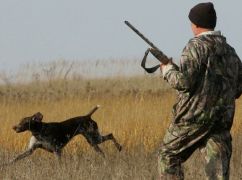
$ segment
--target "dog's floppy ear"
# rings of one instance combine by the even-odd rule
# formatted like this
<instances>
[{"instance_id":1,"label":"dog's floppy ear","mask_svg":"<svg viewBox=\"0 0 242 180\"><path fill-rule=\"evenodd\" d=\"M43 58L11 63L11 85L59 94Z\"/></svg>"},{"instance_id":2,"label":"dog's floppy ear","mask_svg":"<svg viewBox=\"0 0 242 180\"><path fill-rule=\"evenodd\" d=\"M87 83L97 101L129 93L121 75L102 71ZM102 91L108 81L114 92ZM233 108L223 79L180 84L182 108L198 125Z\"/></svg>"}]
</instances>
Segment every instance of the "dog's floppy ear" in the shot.
<instances>
[{"instance_id":1,"label":"dog's floppy ear","mask_svg":"<svg viewBox=\"0 0 242 180\"><path fill-rule=\"evenodd\" d=\"M39 112L35 113L32 117L32 120L39 122L41 122L43 118L43 115Z\"/></svg>"}]
</instances>

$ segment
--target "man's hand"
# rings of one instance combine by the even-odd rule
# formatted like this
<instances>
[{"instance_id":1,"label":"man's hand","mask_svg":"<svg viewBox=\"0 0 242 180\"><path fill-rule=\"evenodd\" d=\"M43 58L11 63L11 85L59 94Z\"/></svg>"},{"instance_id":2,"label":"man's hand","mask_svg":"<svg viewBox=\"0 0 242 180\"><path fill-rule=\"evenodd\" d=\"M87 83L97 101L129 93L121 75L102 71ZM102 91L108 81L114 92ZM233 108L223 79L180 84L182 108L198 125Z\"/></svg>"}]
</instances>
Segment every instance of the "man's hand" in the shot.
<instances>
[{"instance_id":1,"label":"man's hand","mask_svg":"<svg viewBox=\"0 0 242 180\"><path fill-rule=\"evenodd\" d=\"M168 64L170 61L170 59L159 50L158 49L150 48L149 50L155 58L156 58L163 64Z\"/></svg>"},{"instance_id":2,"label":"man's hand","mask_svg":"<svg viewBox=\"0 0 242 180\"><path fill-rule=\"evenodd\" d=\"M165 76L169 70L173 69L175 64L173 64L172 59L169 59L169 62L166 64L162 64L161 62L160 67L160 69L163 77L165 77Z\"/></svg>"}]
</instances>

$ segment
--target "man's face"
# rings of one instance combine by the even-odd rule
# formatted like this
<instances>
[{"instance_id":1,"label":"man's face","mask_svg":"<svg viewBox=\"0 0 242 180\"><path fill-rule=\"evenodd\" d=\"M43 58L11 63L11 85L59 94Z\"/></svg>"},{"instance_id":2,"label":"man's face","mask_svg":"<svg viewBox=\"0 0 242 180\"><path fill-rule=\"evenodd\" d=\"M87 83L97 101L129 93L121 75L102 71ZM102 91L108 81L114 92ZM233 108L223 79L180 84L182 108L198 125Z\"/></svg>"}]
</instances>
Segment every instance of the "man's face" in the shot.
<instances>
[{"instance_id":1,"label":"man's face","mask_svg":"<svg viewBox=\"0 0 242 180\"><path fill-rule=\"evenodd\" d=\"M198 33L198 30L196 29L198 29L196 25L192 23L191 24L191 28L194 35L195 37Z\"/></svg>"}]
</instances>

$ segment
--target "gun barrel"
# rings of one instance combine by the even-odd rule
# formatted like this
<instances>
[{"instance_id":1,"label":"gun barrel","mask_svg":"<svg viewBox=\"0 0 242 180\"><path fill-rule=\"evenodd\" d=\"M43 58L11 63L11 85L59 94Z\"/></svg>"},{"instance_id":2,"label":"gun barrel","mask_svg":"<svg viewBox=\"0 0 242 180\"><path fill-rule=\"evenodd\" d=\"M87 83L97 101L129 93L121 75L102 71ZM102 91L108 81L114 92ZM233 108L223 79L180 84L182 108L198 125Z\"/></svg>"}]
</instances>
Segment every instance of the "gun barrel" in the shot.
<instances>
[{"instance_id":1,"label":"gun barrel","mask_svg":"<svg viewBox=\"0 0 242 180\"><path fill-rule=\"evenodd\" d=\"M150 51L156 59L162 63L163 64L167 64L170 60L165 54L150 41L132 25L127 21L124 21L125 24L129 27L137 34L147 43L156 51L151 50L153 49L148 49L146 52L141 64L141 65L148 73L152 73L158 69L160 65L158 65L152 68L146 68L145 65L147 56Z\"/></svg>"},{"instance_id":2,"label":"gun barrel","mask_svg":"<svg viewBox=\"0 0 242 180\"><path fill-rule=\"evenodd\" d=\"M153 48L155 49L159 49L150 41L148 40L150 39L148 39L141 33L131 24L127 21L124 21L125 24L129 27L137 34L147 43Z\"/></svg>"}]
</instances>

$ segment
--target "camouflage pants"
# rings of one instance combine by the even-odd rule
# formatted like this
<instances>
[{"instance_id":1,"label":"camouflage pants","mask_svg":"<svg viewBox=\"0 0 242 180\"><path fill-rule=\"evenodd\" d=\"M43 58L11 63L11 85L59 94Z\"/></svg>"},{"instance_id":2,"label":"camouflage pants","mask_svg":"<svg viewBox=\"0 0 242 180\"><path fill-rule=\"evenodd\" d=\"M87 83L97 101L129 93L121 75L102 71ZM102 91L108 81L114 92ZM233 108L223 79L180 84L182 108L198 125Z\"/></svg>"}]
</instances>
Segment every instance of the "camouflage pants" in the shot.
<instances>
[{"instance_id":1,"label":"camouflage pants","mask_svg":"<svg viewBox=\"0 0 242 180\"><path fill-rule=\"evenodd\" d=\"M184 132L180 135L181 129L179 126L179 132L177 128L172 127L172 131L168 130L164 138L163 144L159 152L158 161L158 165L160 177L163 180L183 180L184 176L181 164L186 161L197 148L201 148L205 154L206 165L205 168L206 178L209 180L229 180L229 167L232 150L231 137L229 130L220 131L210 131L213 133L208 133L207 127L202 127L196 129L185 127Z\"/></svg>"}]
</instances>

